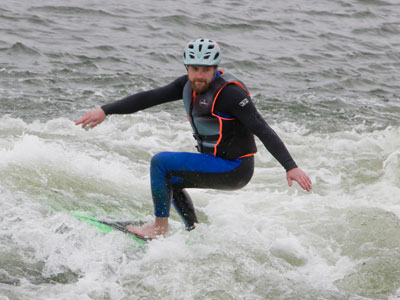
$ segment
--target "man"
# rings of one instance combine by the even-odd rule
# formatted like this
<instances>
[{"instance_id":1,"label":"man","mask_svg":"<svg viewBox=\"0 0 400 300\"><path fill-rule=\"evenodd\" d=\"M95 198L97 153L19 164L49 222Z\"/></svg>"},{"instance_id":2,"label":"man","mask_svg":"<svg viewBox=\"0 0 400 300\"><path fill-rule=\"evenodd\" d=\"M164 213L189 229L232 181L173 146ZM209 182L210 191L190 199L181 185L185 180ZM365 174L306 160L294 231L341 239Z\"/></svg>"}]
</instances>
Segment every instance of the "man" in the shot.
<instances>
[{"instance_id":1,"label":"man","mask_svg":"<svg viewBox=\"0 0 400 300\"><path fill-rule=\"evenodd\" d=\"M132 113L159 104L182 99L197 143L197 150L201 153L173 152L162 152L152 158L150 171L152 196L154 205L155 222L151 225L141 227L127 226L128 230L135 235L152 239L167 232L170 207L172 203L183 220L188 230L193 229L198 222L191 198L185 188L211 188L227 190L240 189L250 181L254 168L254 155L257 151L254 136L258 137L267 149L280 163L286 169L288 185L292 186L292 180L297 181L304 190L311 191L311 180L296 164L281 140L260 115L250 98L250 94L245 85L231 74L217 68L221 60L221 51L217 43L208 39L198 39L189 42L184 49L183 60L187 73L166 86L135 94L90 112L75 123L93 127L102 122L107 115Z\"/></svg>"}]
</instances>

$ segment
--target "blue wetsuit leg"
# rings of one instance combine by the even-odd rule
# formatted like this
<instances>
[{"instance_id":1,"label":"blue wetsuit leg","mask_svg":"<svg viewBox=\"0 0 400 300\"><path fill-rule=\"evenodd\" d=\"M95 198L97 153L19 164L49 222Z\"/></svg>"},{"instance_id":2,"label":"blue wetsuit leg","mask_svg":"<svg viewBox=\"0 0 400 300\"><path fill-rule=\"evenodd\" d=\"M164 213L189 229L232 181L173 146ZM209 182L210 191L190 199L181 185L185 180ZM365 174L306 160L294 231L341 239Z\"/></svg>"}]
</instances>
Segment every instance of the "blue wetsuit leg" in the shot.
<instances>
[{"instance_id":1,"label":"blue wetsuit leg","mask_svg":"<svg viewBox=\"0 0 400 300\"><path fill-rule=\"evenodd\" d=\"M248 183L252 176L254 167L254 162L253 157L241 158L233 160L227 160L207 154L180 152L163 152L154 156L151 161L151 171L150 169L152 194L154 205L155 217L168 217L170 209L171 201L172 197L182 193L184 188L211 188L229 190L239 189ZM184 195L181 199L191 202L190 197ZM180 214L186 225L188 220L183 217L181 211ZM188 206L193 206L190 202Z\"/></svg>"}]
</instances>

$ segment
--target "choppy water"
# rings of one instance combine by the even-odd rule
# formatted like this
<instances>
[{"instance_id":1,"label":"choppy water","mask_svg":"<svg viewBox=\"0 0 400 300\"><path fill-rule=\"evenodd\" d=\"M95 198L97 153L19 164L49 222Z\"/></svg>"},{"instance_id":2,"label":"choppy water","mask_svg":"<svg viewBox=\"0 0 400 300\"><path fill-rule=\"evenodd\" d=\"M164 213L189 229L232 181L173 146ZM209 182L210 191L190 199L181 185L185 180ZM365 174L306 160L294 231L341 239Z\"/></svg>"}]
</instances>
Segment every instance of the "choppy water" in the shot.
<instances>
[{"instance_id":1,"label":"choppy water","mask_svg":"<svg viewBox=\"0 0 400 300\"><path fill-rule=\"evenodd\" d=\"M102 1L18 1L4 0L0 11L0 299L327 299L400 299L400 125L400 4L397 0L267 1ZM285 142L298 163L312 178L314 185L312 193L303 192L297 187L287 188L283 169L260 144L254 178L248 186L238 192L191 191L202 223L194 232L186 233L176 214L171 217L172 230L167 238L150 242L144 249L118 233L103 235L69 215L74 211L100 216L153 219L148 170L150 157L162 150L193 151L193 143L182 105L178 102L153 108L133 115L110 117L95 130L85 131L75 126L74 121L87 111L130 94L170 82L185 71L179 58L185 41L201 36L210 37L220 42L224 52L223 67L242 78L250 89L260 111Z\"/></svg>"}]
</instances>

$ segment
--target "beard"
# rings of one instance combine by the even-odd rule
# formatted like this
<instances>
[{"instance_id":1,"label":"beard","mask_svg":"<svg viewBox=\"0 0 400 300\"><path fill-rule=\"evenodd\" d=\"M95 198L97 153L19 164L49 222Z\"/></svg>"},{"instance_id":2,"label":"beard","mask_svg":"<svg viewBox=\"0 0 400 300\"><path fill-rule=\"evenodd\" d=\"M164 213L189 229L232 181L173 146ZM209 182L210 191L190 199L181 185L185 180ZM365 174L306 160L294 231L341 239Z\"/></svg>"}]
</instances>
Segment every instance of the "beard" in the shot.
<instances>
[{"instance_id":1,"label":"beard","mask_svg":"<svg viewBox=\"0 0 400 300\"><path fill-rule=\"evenodd\" d=\"M208 89L211 83L204 80L190 80L190 82L191 86L196 93L196 94L200 94L206 92Z\"/></svg>"}]
</instances>

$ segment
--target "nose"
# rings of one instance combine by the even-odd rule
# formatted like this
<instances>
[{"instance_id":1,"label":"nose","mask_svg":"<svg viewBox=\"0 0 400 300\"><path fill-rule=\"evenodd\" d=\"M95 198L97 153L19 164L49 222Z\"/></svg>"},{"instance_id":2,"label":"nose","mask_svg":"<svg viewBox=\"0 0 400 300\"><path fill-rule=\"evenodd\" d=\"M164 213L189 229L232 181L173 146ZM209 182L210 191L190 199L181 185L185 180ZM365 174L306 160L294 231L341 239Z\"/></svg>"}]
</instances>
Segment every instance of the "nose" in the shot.
<instances>
[{"instance_id":1,"label":"nose","mask_svg":"<svg viewBox=\"0 0 400 300\"><path fill-rule=\"evenodd\" d=\"M195 72L195 78L198 79L206 79L206 75L207 75L206 71L201 68Z\"/></svg>"}]
</instances>

